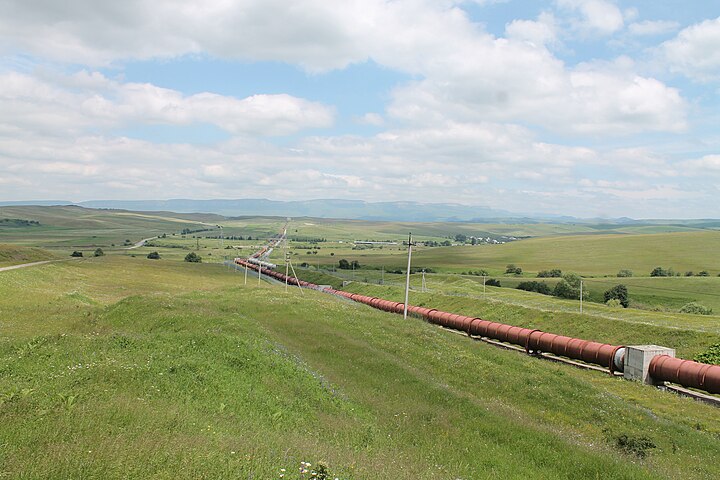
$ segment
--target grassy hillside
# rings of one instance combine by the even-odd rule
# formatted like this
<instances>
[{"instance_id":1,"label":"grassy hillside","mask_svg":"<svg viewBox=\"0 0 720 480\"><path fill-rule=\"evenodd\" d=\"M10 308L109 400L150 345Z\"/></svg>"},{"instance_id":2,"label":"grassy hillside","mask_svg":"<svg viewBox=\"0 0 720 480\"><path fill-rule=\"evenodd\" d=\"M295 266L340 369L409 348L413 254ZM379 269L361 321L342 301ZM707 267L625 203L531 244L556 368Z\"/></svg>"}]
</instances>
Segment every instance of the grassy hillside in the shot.
<instances>
[{"instance_id":1,"label":"grassy hillside","mask_svg":"<svg viewBox=\"0 0 720 480\"><path fill-rule=\"evenodd\" d=\"M18 246L16 245L0 244L0 267L15 265L48 260L55 258L54 254L44 249Z\"/></svg>"},{"instance_id":2,"label":"grassy hillside","mask_svg":"<svg viewBox=\"0 0 720 480\"><path fill-rule=\"evenodd\" d=\"M96 210L70 206L45 207L33 206L8 206L0 208L0 218L12 218L39 222L39 225L24 227L0 227L0 242L51 247L92 246L108 246L113 243L121 246L125 240L130 240L134 243L142 239L165 233L178 232L184 229L214 228L215 223L204 222L199 215L180 215L176 217L169 213L140 213L120 211ZM214 215L207 220L215 220Z\"/></svg>"},{"instance_id":3,"label":"grassy hillside","mask_svg":"<svg viewBox=\"0 0 720 480\"><path fill-rule=\"evenodd\" d=\"M297 478L301 461L326 464L334 478L432 479L437 478L714 478L720 475L720 410L648 387L502 350L442 330L418 320L404 321L399 317L307 290L304 295L265 285L240 287L239 277L219 267L118 257L104 257L0 273L0 451L0 472L12 478L278 478L284 467L287 478Z\"/></svg>"},{"instance_id":4,"label":"grassy hillside","mask_svg":"<svg viewBox=\"0 0 720 480\"><path fill-rule=\"evenodd\" d=\"M708 270L712 276L720 273L720 258L712 253L720 250L720 231L705 231L701 232L656 234L648 235L608 235L562 236L535 238L498 245L453 247L419 248L413 255L413 264L459 272L481 268L490 268L496 273L504 271L507 264L514 263L527 272L537 272L541 270L556 268L588 275L614 275L621 269L632 269L637 276L648 276L655 266L671 267L680 272ZM349 253L348 259L357 259L362 264L402 268L406 259L400 251L389 256L382 251L358 251Z\"/></svg>"}]
</instances>

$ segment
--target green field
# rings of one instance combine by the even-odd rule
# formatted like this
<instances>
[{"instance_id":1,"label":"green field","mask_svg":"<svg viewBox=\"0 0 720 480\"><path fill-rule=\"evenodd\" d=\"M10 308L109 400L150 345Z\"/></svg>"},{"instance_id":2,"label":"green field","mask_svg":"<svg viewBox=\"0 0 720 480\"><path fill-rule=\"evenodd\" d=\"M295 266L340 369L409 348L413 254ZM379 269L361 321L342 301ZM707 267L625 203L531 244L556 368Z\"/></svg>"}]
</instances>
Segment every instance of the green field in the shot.
<instances>
[{"instance_id":1,"label":"green field","mask_svg":"<svg viewBox=\"0 0 720 480\"><path fill-rule=\"evenodd\" d=\"M621 269L632 269L636 276L648 276L654 267L661 266L680 272L706 270L712 275L720 274L720 258L712 253L720 250L720 231L702 231L704 232L628 235L604 235L554 236L530 239L497 245L419 248L413 254L413 264L440 270L458 272L483 268L492 270L495 274L504 272L506 265L515 264L532 274L542 270L557 268L590 276L614 275ZM403 268L407 257L399 251L392 255L374 249L347 253L349 259L357 259L363 265Z\"/></svg>"},{"instance_id":2,"label":"green field","mask_svg":"<svg viewBox=\"0 0 720 480\"><path fill-rule=\"evenodd\" d=\"M656 389L498 349L440 329L416 319L409 320L308 290L304 294L254 282L243 288L240 275L215 265L111 255L0 273L0 474L12 478L279 478L284 467L288 478L307 478L298 472L301 461L326 465L333 477L413 479L454 478L714 478L720 475L720 410ZM512 321L529 315L484 303L473 310ZM543 321L585 329L574 316L550 315ZM677 333L696 348L708 334ZM644 438L655 447L642 448ZM620 335L614 327L606 335Z\"/></svg>"},{"instance_id":3,"label":"green field","mask_svg":"<svg viewBox=\"0 0 720 480\"><path fill-rule=\"evenodd\" d=\"M145 213L58 207L0 207L0 218L34 220L41 225L12 221L0 225L0 266L49 259L66 259L73 250L83 251L84 258L0 272L0 478L309 478L299 472L300 461L326 465L333 478L709 478L720 476L720 410L641 385L499 349L435 327L415 318L410 320L322 294L251 281L244 287L244 274L219 263L254 252L281 229L286 219L274 217L223 217L199 214ZM720 312L720 277L644 278L654 266L718 274L720 263L709 255L720 246L720 234L709 224L620 226L548 224L420 224L294 218L288 228L290 257L302 279L337 287L352 279L344 289L402 301L404 275L387 271L406 268L406 246L355 247L350 240L402 240L410 229L421 239L439 241L458 234L533 237L497 245L416 248L412 266L433 268L426 276L428 293L420 293L421 274L412 274L411 302L515 325L616 344L655 343L675 348L680 357L690 358L720 342L720 317L674 313L682 304L695 300ZM460 273L487 269L509 288L551 267L583 274L593 301L618 282L628 285L631 300L644 309L620 309L586 301L582 316L577 302L507 288L483 287L482 277ZM362 263L358 270L332 270L341 257ZM523 277L503 275L508 262L523 267ZM202 264L181 261L191 251L203 256ZM614 278L620 268L634 269L636 277ZM148 238L148 245L128 250L126 243ZM271 258L282 264L284 251L278 248ZM145 258L152 251L160 252L160 261ZM96 247L102 247L106 255L93 257Z\"/></svg>"}]
</instances>

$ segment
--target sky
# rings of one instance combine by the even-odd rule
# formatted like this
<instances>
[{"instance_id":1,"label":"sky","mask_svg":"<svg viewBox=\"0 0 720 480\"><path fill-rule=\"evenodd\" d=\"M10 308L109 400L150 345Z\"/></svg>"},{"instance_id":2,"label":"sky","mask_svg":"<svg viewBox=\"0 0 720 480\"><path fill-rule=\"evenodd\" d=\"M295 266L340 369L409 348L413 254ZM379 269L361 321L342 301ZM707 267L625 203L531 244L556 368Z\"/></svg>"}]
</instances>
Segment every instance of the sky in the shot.
<instances>
[{"instance_id":1,"label":"sky","mask_svg":"<svg viewBox=\"0 0 720 480\"><path fill-rule=\"evenodd\" d=\"M517 212L597 217L670 218L718 218L720 202L720 2L713 0L660 1L582 0L208 0L187 3L168 0L105 2L93 0L0 0L0 201L56 200L263 198L286 201L326 198L480 205Z\"/></svg>"}]
</instances>

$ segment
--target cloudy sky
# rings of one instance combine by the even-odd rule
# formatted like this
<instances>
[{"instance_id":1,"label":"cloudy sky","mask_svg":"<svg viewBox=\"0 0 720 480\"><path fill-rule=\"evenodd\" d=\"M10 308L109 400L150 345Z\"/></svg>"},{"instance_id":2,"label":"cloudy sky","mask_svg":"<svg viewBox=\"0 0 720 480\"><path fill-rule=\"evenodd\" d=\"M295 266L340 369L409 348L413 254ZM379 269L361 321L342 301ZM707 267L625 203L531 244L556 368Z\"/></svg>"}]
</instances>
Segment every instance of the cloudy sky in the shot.
<instances>
[{"instance_id":1,"label":"cloudy sky","mask_svg":"<svg viewBox=\"0 0 720 480\"><path fill-rule=\"evenodd\" d=\"M602 0L210 0L191 2L164 0L104 2L93 0L0 0L0 200L64 199L268 198L278 200L341 198L375 201L406 200L484 205L514 211L592 216L673 217L720 217L720 2L704 0L677 2Z\"/></svg>"}]
</instances>

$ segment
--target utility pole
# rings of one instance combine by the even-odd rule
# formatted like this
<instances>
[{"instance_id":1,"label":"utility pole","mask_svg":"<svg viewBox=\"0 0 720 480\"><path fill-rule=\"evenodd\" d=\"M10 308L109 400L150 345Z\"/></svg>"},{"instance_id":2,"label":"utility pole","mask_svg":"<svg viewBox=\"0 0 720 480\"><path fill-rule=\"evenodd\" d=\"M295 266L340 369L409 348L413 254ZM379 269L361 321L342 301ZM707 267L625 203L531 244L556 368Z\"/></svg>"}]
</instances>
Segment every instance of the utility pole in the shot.
<instances>
[{"instance_id":1,"label":"utility pole","mask_svg":"<svg viewBox=\"0 0 720 480\"><path fill-rule=\"evenodd\" d=\"M224 247L223 229L223 227L219 225L218 226L220 229L220 248L223 249Z\"/></svg>"},{"instance_id":2,"label":"utility pole","mask_svg":"<svg viewBox=\"0 0 720 480\"><path fill-rule=\"evenodd\" d=\"M580 312L582 315L583 311L583 282L584 281L580 280Z\"/></svg>"},{"instance_id":3,"label":"utility pole","mask_svg":"<svg viewBox=\"0 0 720 480\"><path fill-rule=\"evenodd\" d=\"M408 260L406 278L405 300L404 305L404 319L407 319L408 304L409 296L410 271L411 265L412 241L412 237L410 232L409 234L408 241Z\"/></svg>"},{"instance_id":4,"label":"utility pole","mask_svg":"<svg viewBox=\"0 0 720 480\"><path fill-rule=\"evenodd\" d=\"M285 273L285 292L289 291L288 290L288 284L289 266L290 256L289 258L289 253L287 249L287 239L285 236L284 241L284 247L285 264L286 268Z\"/></svg>"},{"instance_id":5,"label":"utility pole","mask_svg":"<svg viewBox=\"0 0 720 480\"><path fill-rule=\"evenodd\" d=\"M381 268L381 280L380 284L383 285L384 285L384 264Z\"/></svg>"},{"instance_id":6,"label":"utility pole","mask_svg":"<svg viewBox=\"0 0 720 480\"><path fill-rule=\"evenodd\" d=\"M483 297L485 297L486 291L486 277L487 276L483 275Z\"/></svg>"},{"instance_id":7,"label":"utility pole","mask_svg":"<svg viewBox=\"0 0 720 480\"><path fill-rule=\"evenodd\" d=\"M261 282L261 276L262 266L260 265L258 265L258 287L260 286Z\"/></svg>"},{"instance_id":8,"label":"utility pole","mask_svg":"<svg viewBox=\"0 0 720 480\"><path fill-rule=\"evenodd\" d=\"M248 269L247 265L244 265L244 272L245 270L244 279L244 283L245 287L247 285Z\"/></svg>"},{"instance_id":9,"label":"utility pole","mask_svg":"<svg viewBox=\"0 0 720 480\"><path fill-rule=\"evenodd\" d=\"M422 272L422 277L421 290L424 294L426 291L426 284L425 273L425 269L423 269Z\"/></svg>"}]
</instances>

